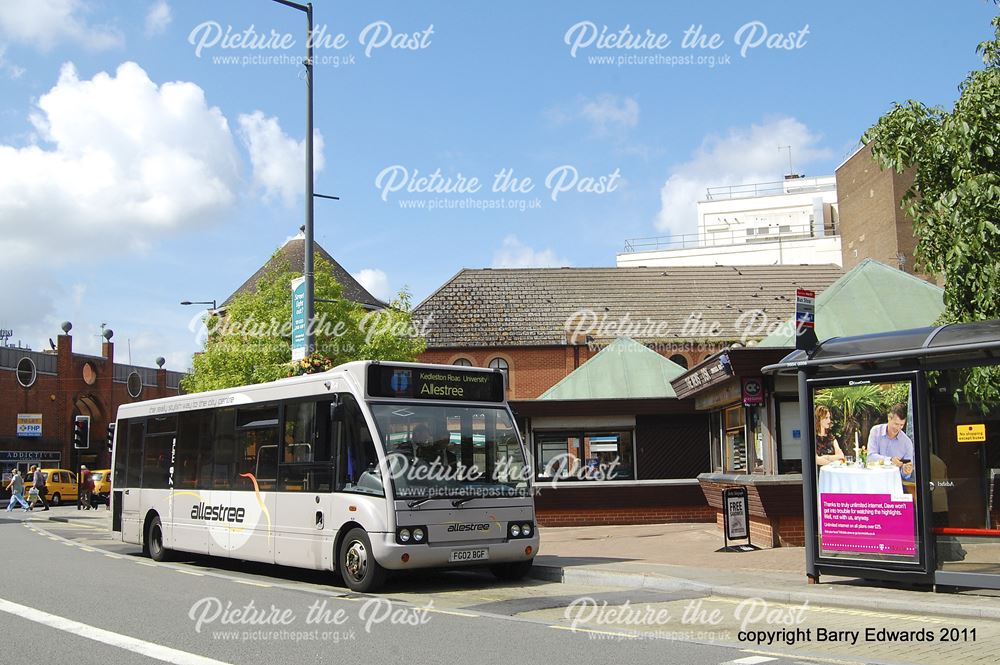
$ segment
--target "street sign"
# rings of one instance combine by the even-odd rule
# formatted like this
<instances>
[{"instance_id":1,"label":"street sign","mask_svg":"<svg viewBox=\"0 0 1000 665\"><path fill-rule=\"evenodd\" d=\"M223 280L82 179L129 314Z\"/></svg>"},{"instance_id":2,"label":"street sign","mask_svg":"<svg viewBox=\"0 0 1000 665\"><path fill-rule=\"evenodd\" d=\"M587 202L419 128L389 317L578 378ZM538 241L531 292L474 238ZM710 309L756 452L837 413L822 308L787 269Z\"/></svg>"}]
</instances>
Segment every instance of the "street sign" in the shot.
<instances>
[{"instance_id":1,"label":"street sign","mask_svg":"<svg viewBox=\"0 0 1000 665\"><path fill-rule=\"evenodd\" d=\"M987 441L985 424L964 424L956 426L957 443L979 443Z\"/></svg>"},{"instance_id":2,"label":"street sign","mask_svg":"<svg viewBox=\"0 0 1000 665\"><path fill-rule=\"evenodd\" d=\"M305 276L291 280L292 302L292 322L291 345L291 360L303 360L306 355L306 283Z\"/></svg>"},{"instance_id":3,"label":"street sign","mask_svg":"<svg viewBox=\"0 0 1000 665\"><path fill-rule=\"evenodd\" d=\"M798 288L796 292L796 304L795 317L796 349L810 352L817 346L818 341L815 329L815 291Z\"/></svg>"},{"instance_id":4,"label":"street sign","mask_svg":"<svg viewBox=\"0 0 1000 665\"><path fill-rule=\"evenodd\" d=\"M764 404L764 398L763 379L760 377L742 377L742 399L744 406L758 406Z\"/></svg>"}]
</instances>

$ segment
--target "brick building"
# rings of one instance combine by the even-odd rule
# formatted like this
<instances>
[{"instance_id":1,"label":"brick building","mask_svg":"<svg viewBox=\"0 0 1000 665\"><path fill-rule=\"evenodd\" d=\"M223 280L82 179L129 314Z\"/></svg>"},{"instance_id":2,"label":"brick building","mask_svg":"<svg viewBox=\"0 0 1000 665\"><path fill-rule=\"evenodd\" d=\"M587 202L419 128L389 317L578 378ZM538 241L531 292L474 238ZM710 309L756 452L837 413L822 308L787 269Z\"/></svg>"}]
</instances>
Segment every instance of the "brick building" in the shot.
<instances>
[{"instance_id":1,"label":"brick building","mask_svg":"<svg viewBox=\"0 0 1000 665\"><path fill-rule=\"evenodd\" d=\"M758 318L756 327L748 329L748 317L765 317L775 325L793 316L795 288L823 289L843 274L838 266L779 266L715 267L463 270L416 308L415 315L427 331L427 350L420 359L427 362L499 367L508 373L508 397L536 464L537 512L540 525L656 523L676 521L714 521L715 514L698 484L697 475L710 470L708 416L695 408L694 399L678 400L669 381L723 348L761 339L770 328ZM568 455L596 468L612 457L622 461L614 480L566 479L554 484L546 465L550 457Z\"/></svg>"},{"instance_id":2,"label":"brick building","mask_svg":"<svg viewBox=\"0 0 1000 665\"><path fill-rule=\"evenodd\" d=\"M535 399L620 336L632 338L687 369L722 348L764 338L771 323L782 322L793 314L796 287L822 290L844 273L835 265L776 265L645 268L464 269L415 308L415 319L427 322L427 349L419 359L425 362L500 367L508 372L509 399Z\"/></svg>"},{"instance_id":3,"label":"brick building","mask_svg":"<svg viewBox=\"0 0 1000 665\"><path fill-rule=\"evenodd\" d=\"M915 269L914 253L916 245L912 221L900 206L902 198L912 184L914 175L912 170L900 174L891 169L885 171L875 162L870 144L859 149L835 171L840 210L840 229L844 270L850 270L866 259L872 259L893 266L936 284L934 277Z\"/></svg>"},{"instance_id":4,"label":"brick building","mask_svg":"<svg viewBox=\"0 0 1000 665\"><path fill-rule=\"evenodd\" d=\"M15 465L24 472L31 463L39 463L47 467L70 468L74 465L85 464L92 469L110 467L110 455L106 445L107 425L113 423L120 404L180 394L179 383L183 373L163 369L122 364L114 362L114 344L109 333L102 345L101 357L73 353L69 325L64 324L65 333L58 336L55 350L48 353L10 347L0 347L0 470L5 480ZM90 446L75 461L72 443L73 419L77 414L91 417Z\"/></svg>"}]
</instances>

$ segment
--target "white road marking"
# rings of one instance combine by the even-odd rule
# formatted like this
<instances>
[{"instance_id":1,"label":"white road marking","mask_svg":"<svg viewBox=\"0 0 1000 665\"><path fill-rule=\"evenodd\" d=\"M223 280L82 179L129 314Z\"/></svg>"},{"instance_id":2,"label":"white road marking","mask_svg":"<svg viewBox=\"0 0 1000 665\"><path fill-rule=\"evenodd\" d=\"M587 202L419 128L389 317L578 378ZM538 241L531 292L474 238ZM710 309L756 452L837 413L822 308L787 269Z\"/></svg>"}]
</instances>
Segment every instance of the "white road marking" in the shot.
<instances>
[{"instance_id":1,"label":"white road marking","mask_svg":"<svg viewBox=\"0 0 1000 665\"><path fill-rule=\"evenodd\" d=\"M59 630L175 665L229 665L221 661L108 631L6 600L0 599L0 611Z\"/></svg>"},{"instance_id":2,"label":"white road marking","mask_svg":"<svg viewBox=\"0 0 1000 665\"><path fill-rule=\"evenodd\" d=\"M778 660L778 658L758 656L750 656L721 663L720 665L758 665L762 663L771 662Z\"/></svg>"}]
</instances>

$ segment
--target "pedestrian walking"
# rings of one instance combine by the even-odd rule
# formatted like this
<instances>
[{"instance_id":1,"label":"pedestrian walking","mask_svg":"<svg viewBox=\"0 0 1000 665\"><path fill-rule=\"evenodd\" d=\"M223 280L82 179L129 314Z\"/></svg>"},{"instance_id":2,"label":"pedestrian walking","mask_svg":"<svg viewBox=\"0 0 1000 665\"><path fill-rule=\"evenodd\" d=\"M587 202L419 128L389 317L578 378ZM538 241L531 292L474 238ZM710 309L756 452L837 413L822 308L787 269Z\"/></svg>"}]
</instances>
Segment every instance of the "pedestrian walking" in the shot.
<instances>
[{"instance_id":1,"label":"pedestrian walking","mask_svg":"<svg viewBox=\"0 0 1000 665\"><path fill-rule=\"evenodd\" d=\"M15 467L11 474L11 480L6 488L12 492L11 497L6 512L12 511L15 505L19 503L26 512L29 508L29 504L25 501L23 494L24 490L24 482L20 475L20 471Z\"/></svg>"},{"instance_id":2,"label":"pedestrian walking","mask_svg":"<svg viewBox=\"0 0 1000 665\"><path fill-rule=\"evenodd\" d=\"M45 482L45 476L37 465L32 465L30 469L32 476L33 489L37 491L37 499L42 505L44 511L49 511L49 506L45 497L47 490ZM35 502L32 502L30 509L34 508Z\"/></svg>"},{"instance_id":3,"label":"pedestrian walking","mask_svg":"<svg viewBox=\"0 0 1000 665\"><path fill-rule=\"evenodd\" d=\"M81 465L80 470L80 483L81 495L80 500L83 505L85 510L90 510L92 505L92 495L95 487L91 471L85 465Z\"/></svg>"}]
</instances>

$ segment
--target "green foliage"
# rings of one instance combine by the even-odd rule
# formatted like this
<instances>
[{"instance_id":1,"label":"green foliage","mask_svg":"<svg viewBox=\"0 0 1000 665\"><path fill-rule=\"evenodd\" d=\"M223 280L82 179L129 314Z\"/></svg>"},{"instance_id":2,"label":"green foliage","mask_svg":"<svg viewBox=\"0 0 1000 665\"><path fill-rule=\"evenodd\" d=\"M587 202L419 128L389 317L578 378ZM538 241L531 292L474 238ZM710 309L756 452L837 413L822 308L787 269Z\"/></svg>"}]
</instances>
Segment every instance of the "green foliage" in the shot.
<instances>
[{"instance_id":1,"label":"green foliage","mask_svg":"<svg viewBox=\"0 0 1000 665\"><path fill-rule=\"evenodd\" d=\"M221 316L209 316L205 322L209 332L204 351L194 357L192 374L184 379L183 388L189 393L272 381L297 372L291 362L291 280L300 276L284 261L278 268L263 275L254 293L242 294L233 299ZM314 286L316 298L336 302L316 302L314 331L316 346L315 354L329 360L334 366L354 360L369 359L412 361L425 349L425 343L411 319L409 294L404 290L390 303L390 309L371 312L342 297L342 288L332 276L332 266L321 257L315 255ZM279 261L280 253L271 259Z\"/></svg>"},{"instance_id":2,"label":"green foliage","mask_svg":"<svg viewBox=\"0 0 1000 665\"><path fill-rule=\"evenodd\" d=\"M993 18L994 38L977 46L986 67L969 73L959 88L961 94L951 111L913 101L896 105L864 135L880 165L900 173L912 169L914 180L901 205L913 221L917 262L922 270L944 276L945 322L967 322L1000 318L1000 198L1000 24L1000 15ZM971 380L965 390L985 390L973 397L993 402L1000 398L1000 387L986 375Z\"/></svg>"}]
</instances>

